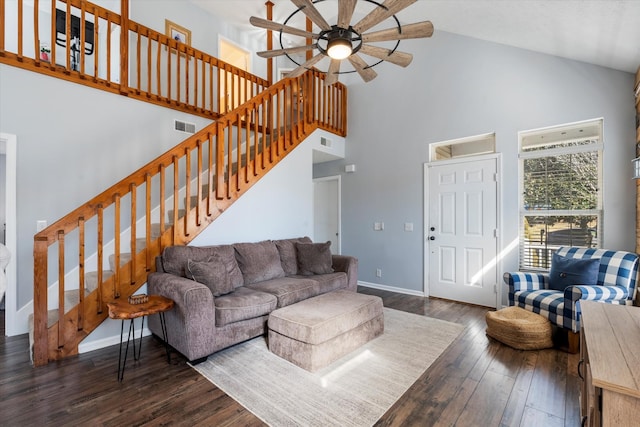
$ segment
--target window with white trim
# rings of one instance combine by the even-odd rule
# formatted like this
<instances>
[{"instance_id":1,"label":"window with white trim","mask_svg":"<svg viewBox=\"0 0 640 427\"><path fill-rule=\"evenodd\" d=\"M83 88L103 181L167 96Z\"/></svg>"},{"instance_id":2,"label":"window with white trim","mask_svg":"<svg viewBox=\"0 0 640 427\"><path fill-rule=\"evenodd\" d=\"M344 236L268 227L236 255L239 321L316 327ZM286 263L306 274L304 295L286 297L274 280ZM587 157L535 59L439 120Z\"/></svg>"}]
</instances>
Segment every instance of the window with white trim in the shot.
<instances>
[{"instance_id":1,"label":"window with white trim","mask_svg":"<svg viewBox=\"0 0 640 427\"><path fill-rule=\"evenodd\" d=\"M602 232L602 153L603 149L602 132L602 119L594 120L519 133L520 151L519 156L520 222L519 248L520 252L520 268L527 270L549 270L553 252L561 246L600 247Z\"/></svg>"}]
</instances>

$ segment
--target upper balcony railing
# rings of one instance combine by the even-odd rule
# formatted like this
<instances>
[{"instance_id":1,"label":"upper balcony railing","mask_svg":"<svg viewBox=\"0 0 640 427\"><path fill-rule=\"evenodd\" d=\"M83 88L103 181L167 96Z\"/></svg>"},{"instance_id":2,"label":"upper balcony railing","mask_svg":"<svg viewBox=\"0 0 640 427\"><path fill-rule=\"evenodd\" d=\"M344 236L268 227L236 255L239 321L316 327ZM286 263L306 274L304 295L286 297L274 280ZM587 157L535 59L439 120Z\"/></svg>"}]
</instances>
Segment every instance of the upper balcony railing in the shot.
<instances>
[{"instance_id":1,"label":"upper balcony railing","mask_svg":"<svg viewBox=\"0 0 640 427\"><path fill-rule=\"evenodd\" d=\"M251 99L270 85L268 81L238 68L127 18L129 0L121 0L121 15L85 0L0 0L0 62L61 78L145 101L213 119Z\"/></svg>"}]
</instances>

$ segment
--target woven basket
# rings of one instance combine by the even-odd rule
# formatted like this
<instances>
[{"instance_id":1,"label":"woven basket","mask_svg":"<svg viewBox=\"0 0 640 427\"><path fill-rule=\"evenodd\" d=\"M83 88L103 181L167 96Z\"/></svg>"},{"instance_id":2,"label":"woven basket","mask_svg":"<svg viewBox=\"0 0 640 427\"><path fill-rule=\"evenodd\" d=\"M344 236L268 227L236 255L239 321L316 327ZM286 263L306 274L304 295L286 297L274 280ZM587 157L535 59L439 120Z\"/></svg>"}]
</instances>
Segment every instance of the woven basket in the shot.
<instances>
[{"instance_id":1,"label":"woven basket","mask_svg":"<svg viewBox=\"0 0 640 427\"><path fill-rule=\"evenodd\" d=\"M553 346L552 337L552 327L550 321L542 316L515 306L506 308L493 312L486 313L486 321L487 325L486 334L491 337L513 348L523 350L535 350L549 348Z\"/></svg>"}]
</instances>

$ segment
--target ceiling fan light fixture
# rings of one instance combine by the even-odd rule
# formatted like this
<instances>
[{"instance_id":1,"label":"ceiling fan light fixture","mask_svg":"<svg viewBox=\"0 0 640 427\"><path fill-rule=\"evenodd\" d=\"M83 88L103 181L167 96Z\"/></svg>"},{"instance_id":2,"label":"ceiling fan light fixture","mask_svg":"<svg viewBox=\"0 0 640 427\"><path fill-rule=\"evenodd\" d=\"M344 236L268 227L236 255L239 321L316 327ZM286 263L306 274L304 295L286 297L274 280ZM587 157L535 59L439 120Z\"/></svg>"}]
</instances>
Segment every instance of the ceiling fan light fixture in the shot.
<instances>
[{"instance_id":1,"label":"ceiling fan light fixture","mask_svg":"<svg viewBox=\"0 0 640 427\"><path fill-rule=\"evenodd\" d=\"M342 37L336 37L328 41L327 47L327 53L329 57L336 60L340 60L344 59L348 57L352 54L352 45L351 41L346 38Z\"/></svg>"},{"instance_id":2,"label":"ceiling fan light fixture","mask_svg":"<svg viewBox=\"0 0 640 427\"><path fill-rule=\"evenodd\" d=\"M338 7L336 20L327 21L315 6L327 0L290 0L297 8L281 23L273 22L271 18L265 19L252 16L249 21L253 26L279 33L280 49L271 49L257 53L261 57L270 59L274 57L283 55L298 66L288 76L298 77L326 58L330 59L326 75L325 83L329 86L336 82L339 74L358 73L364 82L370 81L378 75L372 68L385 61L405 68L411 63L413 55L396 50L401 40L431 37L433 33L433 24L429 21L419 22L402 26L396 15L417 0L365 0L361 2L357 0L338 0L330 2ZM369 11L354 24L352 20L358 3L368 3ZM306 39L306 45L287 45L283 40L283 34L288 34ZM307 30L288 25L293 18L302 14L306 16ZM395 42L395 46L388 48L369 44L379 42ZM341 63L346 58L353 70L340 71ZM306 61L302 63L294 54L306 53ZM374 58L372 62L363 60L359 53ZM379 26L384 29L368 31ZM313 56L312 50L318 50L317 54ZM314 32L311 22L317 27Z\"/></svg>"}]
</instances>

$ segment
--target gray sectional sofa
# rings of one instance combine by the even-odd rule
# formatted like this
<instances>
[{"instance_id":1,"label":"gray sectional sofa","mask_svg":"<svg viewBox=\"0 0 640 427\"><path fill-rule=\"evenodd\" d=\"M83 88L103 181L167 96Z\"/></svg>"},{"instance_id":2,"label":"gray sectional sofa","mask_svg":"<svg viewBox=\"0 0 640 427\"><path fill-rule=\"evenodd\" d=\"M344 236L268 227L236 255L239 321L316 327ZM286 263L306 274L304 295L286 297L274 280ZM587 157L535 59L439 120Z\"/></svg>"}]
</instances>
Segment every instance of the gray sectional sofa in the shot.
<instances>
[{"instance_id":1,"label":"gray sectional sofa","mask_svg":"<svg viewBox=\"0 0 640 427\"><path fill-rule=\"evenodd\" d=\"M358 262L356 258L350 256L332 255L328 243L312 243L308 237L289 239L204 247L188 246L168 246L156 261L156 271L148 276L148 293L162 295L175 301L175 308L165 314L169 344L192 362L202 361L209 355L224 348L266 333L268 315L274 310L322 294L340 289L356 291ZM149 316L149 329L158 336L163 336L159 316Z\"/></svg>"}]
</instances>

